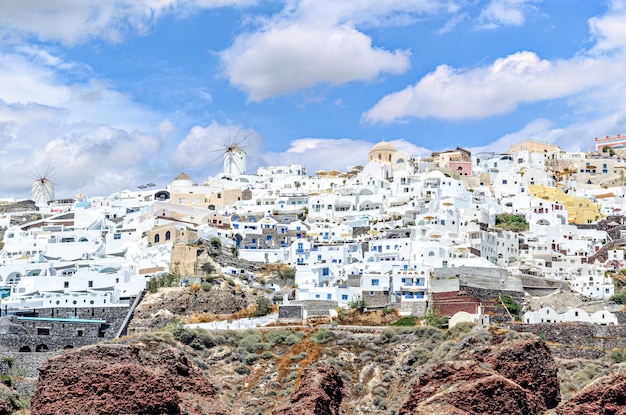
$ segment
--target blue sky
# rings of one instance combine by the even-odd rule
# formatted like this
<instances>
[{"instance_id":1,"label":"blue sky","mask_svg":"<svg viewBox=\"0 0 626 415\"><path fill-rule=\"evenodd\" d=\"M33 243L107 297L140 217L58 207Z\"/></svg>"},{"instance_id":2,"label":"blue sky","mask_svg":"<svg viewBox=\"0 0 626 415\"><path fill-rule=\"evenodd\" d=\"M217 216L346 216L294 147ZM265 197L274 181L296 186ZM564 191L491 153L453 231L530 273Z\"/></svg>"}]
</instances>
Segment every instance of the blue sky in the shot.
<instances>
[{"instance_id":1,"label":"blue sky","mask_svg":"<svg viewBox=\"0 0 626 415\"><path fill-rule=\"evenodd\" d=\"M11 0L0 3L0 168L0 196L28 197L32 177L50 171L59 198L76 194L103 195L149 182L165 185L183 170L199 183L221 171L217 158L225 143L245 139L249 173L261 165L304 164L310 172L320 169L340 169L364 163L371 145L384 139L417 156L462 145L475 151L506 151L510 145L526 139L552 142L568 150L589 149L594 137L626 132L626 1L548 0L257 0Z\"/></svg>"}]
</instances>

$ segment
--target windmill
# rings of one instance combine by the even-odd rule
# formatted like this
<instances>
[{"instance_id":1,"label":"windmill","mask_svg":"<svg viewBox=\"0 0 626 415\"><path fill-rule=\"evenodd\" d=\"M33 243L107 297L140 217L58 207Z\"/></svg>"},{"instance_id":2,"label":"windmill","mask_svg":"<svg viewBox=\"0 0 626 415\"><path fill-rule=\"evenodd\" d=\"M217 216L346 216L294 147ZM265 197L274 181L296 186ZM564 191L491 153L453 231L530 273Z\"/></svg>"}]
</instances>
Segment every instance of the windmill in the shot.
<instances>
[{"instance_id":1,"label":"windmill","mask_svg":"<svg viewBox=\"0 0 626 415\"><path fill-rule=\"evenodd\" d=\"M223 174L230 176L246 175L246 152L242 149L246 147L243 143L249 138L251 133L249 133L243 137L239 137L241 131L240 127L234 137L225 138L220 134L222 141L221 148L211 151L221 153L211 162L214 162L222 157L223 161Z\"/></svg>"},{"instance_id":2,"label":"windmill","mask_svg":"<svg viewBox=\"0 0 626 415\"><path fill-rule=\"evenodd\" d=\"M29 176L33 181L31 187L31 197L37 207L47 207L49 202L54 199L54 184L51 180L51 169L47 168L43 175L37 169L34 173L30 172Z\"/></svg>"}]
</instances>

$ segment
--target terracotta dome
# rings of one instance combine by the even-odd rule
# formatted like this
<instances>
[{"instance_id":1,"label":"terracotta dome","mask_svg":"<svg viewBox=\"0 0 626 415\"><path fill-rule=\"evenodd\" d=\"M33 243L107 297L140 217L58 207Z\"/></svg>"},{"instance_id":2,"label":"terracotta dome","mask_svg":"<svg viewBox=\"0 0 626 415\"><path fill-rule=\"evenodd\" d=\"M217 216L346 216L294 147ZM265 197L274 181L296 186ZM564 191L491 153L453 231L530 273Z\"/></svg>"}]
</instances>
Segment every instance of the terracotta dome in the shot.
<instances>
[{"instance_id":1,"label":"terracotta dome","mask_svg":"<svg viewBox=\"0 0 626 415\"><path fill-rule=\"evenodd\" d=\"M383 142L378 143L372 147L371 151L391 151L395 152L396 151L395 147L391 143L383 141Z\"/></svg>"},{"instance_id":2,"label":"terracotta dome","mask_svg":"<svg viewBox=\"0 0 626 415\"><path fill-rule=\"evenodd\" d=\"M396 153L396 150L393 144L383 141L373 146L369 153L368 158L370 162L374 161L378 161L386 164L390 164L393 158Z\"/></svg>"}]
</instances>

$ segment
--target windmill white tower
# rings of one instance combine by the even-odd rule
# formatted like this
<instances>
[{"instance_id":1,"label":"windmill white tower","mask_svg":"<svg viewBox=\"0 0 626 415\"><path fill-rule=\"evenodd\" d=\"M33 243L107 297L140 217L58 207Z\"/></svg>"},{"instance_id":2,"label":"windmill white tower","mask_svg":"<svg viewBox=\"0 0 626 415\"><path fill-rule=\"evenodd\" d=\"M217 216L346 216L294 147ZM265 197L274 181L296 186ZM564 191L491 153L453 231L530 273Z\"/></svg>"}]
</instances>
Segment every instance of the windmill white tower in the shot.
<instances>
[{"instance_id":1,"label":"windmill white tower","mask_svg":"<svg viewBox=\"0 0 626 415\"><path fill-rule=\"evenodd\" d=\"M229 175L237 176L246 174L246 154L244 150L236 143L227 148L224 154L224 162L223 160L224 174Z\"/></svg>"},{"instance_id":2,"label":"windmill white tower","mask_svg":"<svg viewBox=\"0 0 626 415\"><path fill-rule=\"evenodd\" d=\"M37 172L35 176L33 176L34 180L31 186L31 199L35 202L36 206L40 208L44 208L48 206L48 202L54 199L54 183L50 179L48 170L43 176Z\"/></svg>"},{"instance_id":3,"label":"windmill white tower","mask_svg":"<svg viewBox=\"0 0 626 415\"><path fill-rule=\"evenodd\" d=\"M234 137L235 138L228 137L228 139L222 138L222 148L212 151L221 153L213 161L223 158L223 174L229 176L238 176L246 174L246 153L243 149L244 145L243 144L248 138L250 134L249 134L242 138L239 138L240 129Z\"/></svg>"}]
</instances>

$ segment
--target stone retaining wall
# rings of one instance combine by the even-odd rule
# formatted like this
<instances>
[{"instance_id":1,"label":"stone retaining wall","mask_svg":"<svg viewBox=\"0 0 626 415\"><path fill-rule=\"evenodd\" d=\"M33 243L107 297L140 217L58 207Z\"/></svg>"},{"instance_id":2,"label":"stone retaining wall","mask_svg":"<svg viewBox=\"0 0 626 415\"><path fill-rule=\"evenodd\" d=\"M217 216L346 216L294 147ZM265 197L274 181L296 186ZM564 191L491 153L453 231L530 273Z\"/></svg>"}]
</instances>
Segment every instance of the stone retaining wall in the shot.
<instances>
[{"instance_id":1,"label":"stone retaining wall","mask_svg":"<svg viewBox=\"0 0 626 415\"><path fill-rule=\"evenodd\" d=\"M541 323L539 324L512 324L508 326L511 329L520 332L530 332L536 334L547 342L557 343L568 346L581 347L596 347L606 350L610 350L616 348L626 348L626 326L603 326L587 323Z\"/></svg>"}]
</instances>

